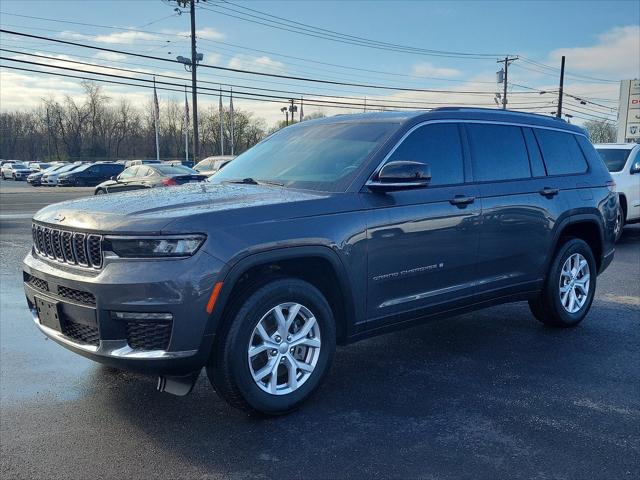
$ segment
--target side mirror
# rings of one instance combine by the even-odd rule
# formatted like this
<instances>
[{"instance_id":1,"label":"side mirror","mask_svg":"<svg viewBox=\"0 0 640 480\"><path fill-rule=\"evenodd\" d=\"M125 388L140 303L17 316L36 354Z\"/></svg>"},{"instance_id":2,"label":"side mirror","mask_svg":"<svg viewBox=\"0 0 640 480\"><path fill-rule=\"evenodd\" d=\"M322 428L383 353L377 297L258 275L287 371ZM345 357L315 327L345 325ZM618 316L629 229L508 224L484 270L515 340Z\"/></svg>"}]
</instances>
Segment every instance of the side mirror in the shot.
<instances>
[{"instance_id":1,"label":"side mirror","mask_svg":"<svg viewBox=\"0 0 640 480\"><path fill-rule=\"evenodd\" d=\"M639 174L640 172L640 161L637 161L633 163L630 171L630 174Z\"/></svg>"},{"instance_id":2,"label":"side mirror","mask_svg":"<svg viewBox=\"0 0 640 480\"><path fill-rule=\"evenodd\" d=\"M426 187L429 183L431 179L431 173L428 165L420 162L410 161L392 161L383 166L375 178L367 183L368 188L373 191L387 191L408 189L421 188Z\"/></svg>"},{"instance_id":3,"label":"side mirror","mask_svg":"<svg viewBox=\"0 0 640 480\"><path fill-rule=\"evenodd\" d=\"M110 179L110 180L115 181L117 181L119 179L119 175L115 176L111 176Z\"/></svg>"}]
</instances>

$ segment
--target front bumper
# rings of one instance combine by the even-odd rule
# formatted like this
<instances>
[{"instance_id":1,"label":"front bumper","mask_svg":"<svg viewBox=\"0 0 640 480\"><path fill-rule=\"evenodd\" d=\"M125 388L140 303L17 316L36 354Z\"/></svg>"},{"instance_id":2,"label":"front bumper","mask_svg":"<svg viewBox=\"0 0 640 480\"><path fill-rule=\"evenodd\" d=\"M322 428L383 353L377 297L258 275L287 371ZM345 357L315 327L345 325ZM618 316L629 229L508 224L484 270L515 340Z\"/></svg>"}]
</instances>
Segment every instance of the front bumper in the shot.
<instances>
[{"instance_id":1,"label":"front bumper","mask_svg":"<svg viewBox=\"0 0 640 480\"><path fill-rule=\"evenodd\" d=\"M209 357L213 336L206 305L218 273L222 266L221 262L202 251L188 259L143 261L107 261L101 270L82 269L59 264L53 260L43 259L31 251L24 260L24 287L28 305L37 328L46 336L68 349L93 360L116 368L160 375L182 375L198 370L205 365ZM60 328L48 327L38 315L36 299L54 303L59 313ZM137 315L156 314L170 314L171 320L168 326L159 320L129 320L116 317L115 312L126 312Z\"/></svg>"}]
</instances>

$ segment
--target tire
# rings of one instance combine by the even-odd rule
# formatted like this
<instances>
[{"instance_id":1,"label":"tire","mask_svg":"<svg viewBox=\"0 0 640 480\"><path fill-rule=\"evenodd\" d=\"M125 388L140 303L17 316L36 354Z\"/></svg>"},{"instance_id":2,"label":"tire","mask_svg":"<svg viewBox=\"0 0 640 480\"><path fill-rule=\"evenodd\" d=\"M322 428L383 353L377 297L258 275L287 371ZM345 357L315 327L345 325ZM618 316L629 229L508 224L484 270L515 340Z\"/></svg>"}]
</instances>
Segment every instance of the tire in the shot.
<instances>
[{"instance_id":1,"label":"tire","mask_svg":"<svg viewBox=\"0 0 640 480\"><path fill-rule=\"evenodd\" d=\"M597 269L593 252L587 243L580 239L572 238L561 246L554 256L543 290L538 298L529 301L529 306L534 316L545 325L564 328L577 326L585 317L588 313L592 303L597 283ZM586 266L581 269L571 268L575 266L582 265L582 261L586 261ZM571 295L572 290L576 295L575 302L572 304ZM588 281L584 284L585 276L589 274ZM566 294L561 294L561 289L565 290ZM577 269L577 276L572 275ZM563 276L563 271L567 272Z\"/></svg>"},{"instance_id":2,"label":"tire","mask_svg":"<svg viewBox=\"0 0 640 480\"><path fill-rule=\"evenodd\" d=\"M618 208L616 215L615 230L614 228L615 239L616 244L620 239L622 237L623 231L625 224L625 213L623 207L619 203Z\"/></svg>"},{"instance_id":3,"label":"tire","mask_svg":"<svg viewBox=\"0 0 640 480\"><path fill-rule=\"evenodd\" d=\"M281 415L295 410L317 389L330 367L335 349L335 321L328 302L319 290L307 282L292 278L277 278L262 286L251 289L232 306L225 317L220 335L206 369L208 377L214 388L231 406L249 412L270 415ZM292 334L278 344L278 334L287 330L274 330L277 306L282 306L283 318L288 319L289 315L295 315L295 319L287 332ZM318 348L303 346L295 354L286 341L294 342L296 333L302 336L303 342L316 343ZM250 347L258 347L255 351L265 348L264 335L260 334L257 326L260 322L270 343L268 348L252 357L249 351ZM274 394L273 373L266 373L260 382L254 379L255 372L276 371ZM305 336L302 330L305 325L314 325L309 334ZM304 369L294 368L291 358L295 360L298 366L305 365ZM300 309L288 308L287 306L299 305ZM309 321L310 315L315 318L315 322ZM293 370L295 381L290 377ZM274 364L274 371L269 366Z\"/></svg>"},{"instance_id":4,"label":"tire","mask_svg":"<svg viewBox=\"0 0 640 480\"><path fill-rule=\"evenodd\" d=\"M95 191L95 195L103 195L107 193L106 191L101 188Z\"/></svg>"}]
</instances>

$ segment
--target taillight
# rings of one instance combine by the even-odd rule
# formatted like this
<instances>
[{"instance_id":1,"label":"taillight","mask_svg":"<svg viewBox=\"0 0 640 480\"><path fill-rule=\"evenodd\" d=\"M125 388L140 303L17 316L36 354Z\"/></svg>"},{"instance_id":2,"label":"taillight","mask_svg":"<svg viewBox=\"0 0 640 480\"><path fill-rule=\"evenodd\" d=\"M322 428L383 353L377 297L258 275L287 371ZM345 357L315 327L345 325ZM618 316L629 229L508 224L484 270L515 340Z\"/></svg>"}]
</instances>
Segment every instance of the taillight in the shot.
<instances>
[{"instance_id":1,"label":"taillight","mask_svg":"<svg viewBox=\"0 0 640 480\"><path fill-rule=\"evenodd\" d=\"M606 182L606 186L610 192L615 192L616 190L616 185L615 181L611 180Z\"/></svg>"},{"instance_id":2,"label":"taillight","mask_svg":"<svg viewBox=\"0 0 640 480\"><path fill-rule=\"evenodd\" d=\"M168 178L163 180L162 179L162 184L166 186L173 186L178 184L174 178Z\"/></svg>"}]
</instances>

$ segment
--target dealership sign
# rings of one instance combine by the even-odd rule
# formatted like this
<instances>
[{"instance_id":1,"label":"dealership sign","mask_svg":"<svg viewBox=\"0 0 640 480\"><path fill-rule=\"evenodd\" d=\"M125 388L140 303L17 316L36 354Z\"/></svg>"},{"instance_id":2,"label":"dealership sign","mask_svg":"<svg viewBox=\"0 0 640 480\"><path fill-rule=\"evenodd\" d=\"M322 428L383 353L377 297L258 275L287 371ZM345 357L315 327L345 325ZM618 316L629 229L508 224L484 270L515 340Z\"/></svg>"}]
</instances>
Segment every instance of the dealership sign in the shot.
<instances>
[{"instance_id":1,"label":"dealership sign","mask_svg":"<svg viewBox=\"0 0 640 480\"><path fill-rule=\"evenodd\" d=\"M636 141L640 140L640 80L626 80L621 82L620 95L618 133L618 142Z\"/></svg>"}]
</instances>

